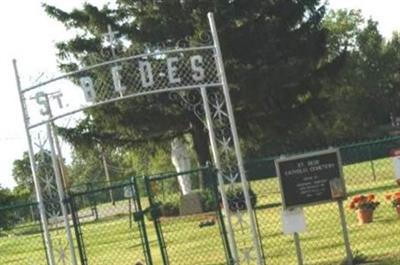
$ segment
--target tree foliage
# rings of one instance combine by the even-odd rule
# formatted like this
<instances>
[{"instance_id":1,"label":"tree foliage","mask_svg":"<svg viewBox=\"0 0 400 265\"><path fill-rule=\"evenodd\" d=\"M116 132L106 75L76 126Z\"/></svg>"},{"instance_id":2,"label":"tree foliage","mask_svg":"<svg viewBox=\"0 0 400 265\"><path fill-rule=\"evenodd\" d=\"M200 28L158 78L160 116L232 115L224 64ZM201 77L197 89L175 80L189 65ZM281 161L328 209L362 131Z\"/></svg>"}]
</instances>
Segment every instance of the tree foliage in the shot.
<instances>
[{"instance_id":1,"label":"tree foliage","mask_svg":"<svg viewBox=\"0 0 400 265\"><path fill-rule=\"evenodd\" d=\"M146 175L150 173L155 174L163 172L173 172L174 168L172 165L168 148L164 145L148 143L144 146L138 147L133 151L124 149L123 153L117 150L104 149L104 152L111 183L125 180L133 176L137 177ZM100 187L108 185L105 175L105 170L101 153L97 152L87 152L83 153L79 151L73 152L72 162L68 167L68 176L71 180L74 188L85 186L90 183L93 188L96 184Z\"/></svg>"},{"instance_id":2,"label":"tree foliage","mask_svg":"<svg viewBox=\"0 0 400 265\"><path fill-rule=\"evenodd\" d=\"M364 22L364 19L362 15L361 10L354 10L340 9L338 10L331 10L325 17L323 21L324 26L328 31L328 56L333 57L340 56L343 52L348 51L354 51L357 47L357 37L361 31L361 28Z\"/></svg>"},{"instance_id":3,"label":"tree foliage","mask_svg":"<svg viewBox=\"0 0 400 265\"><path fill-rule=\"evenodd\" d=\"M323 102L318 96L322 87L322 80L337 70L336 58L326 60L325 55L327 50L326 35L322 22L325 12L325 6L318 0L297 1L291 0L265 1L224 0L150 1L138 0L134 1L118 0L115 6L106 6L99 8L87 3L82 8L67 12L52 6L45 5L46 12L69 28L78 32L75 38L58 44L60 67L65 71L73 70L90 63L88 54L101 52L104 48L100 37L107 29L108 23L120 33L125 42L119 42L121 57L127 51L143 51L144 47L150 49L160 42L174 43L182 39L194 39L200 32L208 31L206 14L211 11L215 13L217 24L240 132L246 144L246 150L253 153L260 149L261 143L265 143L271 151L281 150L283 146L299 145L307 134L318 129L313 120L319 120L325 111ZM210 159L207 138L202 125L192 113L181 109L164 95L158 95L114 104L90 112L91 118L96 125L96 136L117 145L142 142L144 138L150 141L168 139L187 132L192 133L194 145L200 164ZM64 135L74 135L69 130ZM103 59L108 59L107 54L103 54ZM78 131L77 135L82 135L82 131Z\"/></svg>"},{"instance_id":4,"label":"tree foliage","mask_svg":"<svg viewBox=\"0 0 400 265\"><path fill-rule=\"evenodd\" d=\"M256 0L173 0L169 1L133 0L116 0L113 5L107 5L100 8L88 3L69 12L44 4L45 12L76 33L75 37L57 44L60 69L66 72L113 58L102 36L110 25L121 34L117 49L119 57L159 49L158 43L165 42L172 45L183 39L190 44L203 32L208 30L206 14L211 11L215 13L222 50L240 136L247 157L297 151L304 148L323 147L371 137L381 137L390 133L390 116L400 117L400 33L394 33L391 39L385 40L378 30L378 23L370 19L366 20L359 10L336 10L325 14L325 6L320 0L278 0L274 1ZM169 139L188 134L200 166L210 159L208 138L203 125L191 110L185 109L165 93L131 99L86 111L86 117L73 129L59 128L59 133L75 146L76 152L69 170L76 184L100 180L95 178L104 174L100 155L105 152L110 164L122 172L112 172L113 181L125 176L172 170L169 155ZM22 159L15 161L13 174L21 192L32 190L31 175L28 156L25 152ZM45 156L43 169L52 164Z\"/></svg>"},{"instance_id":5,"label":"tree foliage","mask_svg":"<svg viewBox=\"0 0 400 265\"><path fill-rule=\"evenodd\" d=\"M6 205L10 203L12 199L12 194L10 190L2 187L0 185L0 206L2 206Z\"/></svg>"},{"instance_id":6,"label":"tree foliage","mask_svg":"<svg viewBox=\"0 0 400 265\"><path fill-rule=\"evenodd\" d=\"M28 152L24 152L21 159L14 160L13 165L12 174L17 185L14 191L20 194L25 194L25 196L31 195L34 189L33 177ZM35 154L35 160L37 171L37 178L43 178L49 174L53 174L53 166L51 156L49 151L44 151Z\"/></svg>"},{"instance_id":7,"label":"tree foliage","mask_svg":"<svg viewBox=\"0 0 400 265\"><path fill-rule=\"evenodd\" d=\"M398 55L399 41L398 34L394 34L390 41L386 41L378 30L378 23L370 19L366 20L362 17L360 11L338 10L330 13L325 20L325 25L330 33L330 54L344 53L345 57L344 64L337 78L324 86L324 94L329 100L329 112L324 127L328 138L337 142L386 136L390 130L389 126L391 113L399 113L398 93L399 81L398 71L399 67Z\"/></svg>"},{"instance_id":8,"label":"tree foliage","mask_svg":"<svg viewBox=\"0 0 400 265\"><path fill-rule=\"evenodd\" d=\"M9 205L13 200L13 197L11 192L9 189L5 189L0 186L0 207ZM11 215L9 212L10 211L3 211L0 215L0 238L1 236L1 230L8 227Z\"/></svg>"}]
</instances>

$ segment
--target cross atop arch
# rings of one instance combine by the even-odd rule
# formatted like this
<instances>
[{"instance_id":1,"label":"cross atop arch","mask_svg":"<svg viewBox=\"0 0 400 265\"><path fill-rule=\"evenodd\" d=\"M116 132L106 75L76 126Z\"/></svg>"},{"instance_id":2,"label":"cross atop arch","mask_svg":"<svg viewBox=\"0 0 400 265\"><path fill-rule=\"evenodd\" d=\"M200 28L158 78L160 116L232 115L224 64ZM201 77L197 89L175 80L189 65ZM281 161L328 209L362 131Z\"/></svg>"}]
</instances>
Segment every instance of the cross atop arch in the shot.
<instances>
[{"instance_id":1,"label":"cross atop arch","mask_svg":"<svg viewBox=\"0 0 400 265\"><path fill-rule=\"evenodd\" d=\"M109 43L111 48L112 56L115 57L116 55L115 50L116 40L117 42L116 35L120 33L117 31L113 31L111 25L108 25L107 28L107 33L102 34Z\"/></svg>"}]
</instances>

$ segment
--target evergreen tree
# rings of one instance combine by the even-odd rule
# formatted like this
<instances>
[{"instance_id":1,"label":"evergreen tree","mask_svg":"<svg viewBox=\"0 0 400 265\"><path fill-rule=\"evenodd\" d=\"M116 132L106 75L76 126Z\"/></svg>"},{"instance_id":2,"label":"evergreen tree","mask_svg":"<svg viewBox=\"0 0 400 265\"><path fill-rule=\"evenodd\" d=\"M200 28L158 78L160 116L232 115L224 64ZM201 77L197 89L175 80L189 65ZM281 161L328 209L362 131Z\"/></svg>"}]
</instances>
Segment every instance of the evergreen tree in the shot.
<instances>
[{"instance_id":1,"label":"evergreen tree","mask_svg":"<svg viewBox=\"0 0 400 265\"><path fill-rule=\"evenodd\" d=\"M321 90L323 79L329 74L336 71L337 65L333 63L336 58L326 61L326 32L322 24L326 7L318 0L280 0L274 1L254 0L174 0L168 1L136 0L117 0L114 7L110 5L98 8L86 2L82 8L67 12L52 6L44 5L46 12L69 28L78 32L75 38L58 44L60 67L65 71L75 70L90 63L89 54L100 53L103 49L100 35L107 31L107 25L118 31L125 41L119 43L120 57L126 50L138 52L144 49L157 49L157 43L164 42L174 43L183 39L194 40L201 32L208 31L206 14L211 11L215 13L227 73L230 86L240 134L244 140L246 150L253 153L260 150L261 143L265 143L270 152L280 152L283 148L295 145L304 145L305 132L315 131L314 120L321 119L324 112L323 103L318 96ZM80 124L77 129L64 131L64 135L71 141L90 141L98 138L105 144L133 146L144 141L160 141L187 133L192 135L194 148L200 165L204 165L210 158L208 147L208 138L202 124L192 112L181 108L164 93L155 96L138 98L98 108L89 112L91 118ZM106 53L102 59L110 59Z\"/></svg>"}]
</instances>

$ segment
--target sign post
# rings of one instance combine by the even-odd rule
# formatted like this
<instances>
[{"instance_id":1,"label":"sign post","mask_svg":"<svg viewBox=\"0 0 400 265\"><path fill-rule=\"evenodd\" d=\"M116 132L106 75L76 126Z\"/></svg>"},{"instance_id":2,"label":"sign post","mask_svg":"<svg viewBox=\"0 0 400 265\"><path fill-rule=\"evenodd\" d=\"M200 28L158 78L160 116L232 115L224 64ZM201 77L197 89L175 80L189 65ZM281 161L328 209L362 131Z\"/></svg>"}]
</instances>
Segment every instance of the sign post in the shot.
<instances>
[{"instance_id":1,"label":"sign post","mask_svg":"<svg viewBox=\"0 0 400 265\"><path fill-rule=\"evenodd\" d=\"M300 242L299 233L304 232L306 228L304 212L302 208L293 208L295 209L287 210L283 210L282 214L282 218L283 228L284 234L292 234L295 243L297 259L299 265L303 265L303 257Z\"/></svg>"},{"instance_id":2,"label":"sign post","mask_svg":"<svg viewBox=\"0 0 400 265\"><path fill-rule=\"evenodd\" d=\"M303 258L301 249L300 242L299 234L296 232L292 235L294 235L294 239L296 248L296 252L298 263L298 265L303 265Z\"/></svg>"},{"instance_id":3,"label":"sign post","mask_svg":"<svg viewBox=\"0 0 400 265\"><path fill-rule=\"evenodd\" d=\"M343 201L339 199L338 204L339 211L341 223L343 234L347 258L347 265L353 265L353 256L350 244L348 231L346 222L343 204Z\"/></svg>"},{"instance_id":4,"label":"sign post","mask_svg":"<svg viewBox=\"0 0 400 265\"><path fill-rule=\"evenodd\" d=\"M339 150L332 148L324 151L289 157L283 157L275 161L275 165L280 185L282 200L284 210L293 210L300 207L308 206L331 202L337 202L338 206L343 234L347 257L348 265L351 265L353 260L343 206L343 201L346 197L346 189L344 180L341 160ZM299 238L296 230L294 236L299 265L302 261Z\"/></svg>"}]
</instances>

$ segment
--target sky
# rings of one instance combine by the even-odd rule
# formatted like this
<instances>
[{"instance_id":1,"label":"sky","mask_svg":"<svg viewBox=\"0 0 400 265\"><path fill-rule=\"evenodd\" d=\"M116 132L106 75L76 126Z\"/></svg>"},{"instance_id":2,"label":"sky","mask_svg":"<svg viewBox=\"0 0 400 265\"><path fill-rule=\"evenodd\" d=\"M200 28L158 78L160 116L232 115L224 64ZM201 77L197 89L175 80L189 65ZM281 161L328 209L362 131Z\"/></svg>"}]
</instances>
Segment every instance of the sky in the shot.
<instances>
[{"instance_id":1,"label":"sky","mask_svg":"<svg viewBox=\"0 0 400 265\"><path fill-rule=\"evenodd\" d=\"M41 6L42 1L69 11L75 7L80 7L85 1L95 5L102 5L109 1L105 0L14 0L12 1L4 1L0 18L0 30L2 37L0 41L0 73L1 78L0 115L0 186L12 188L15 184L12 177L12 161L22 158L22 153L27 150L27 143L12 63L12 58L17 60L18 68L22 81L22 86L26 87L43 72L48 76L54 77L58 74L56 66L56 55L55 42L70 38L73 34L65 29L63 25L48 17L44 12ZM400 8L400 0L329 0L332 9L343 8L361 9L365 17L371 17L379 22L379 29L384 36L389 37L394 30L400 30L400 20L397 15Z\"/></svg>"}]
</instances>

